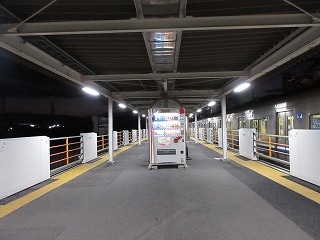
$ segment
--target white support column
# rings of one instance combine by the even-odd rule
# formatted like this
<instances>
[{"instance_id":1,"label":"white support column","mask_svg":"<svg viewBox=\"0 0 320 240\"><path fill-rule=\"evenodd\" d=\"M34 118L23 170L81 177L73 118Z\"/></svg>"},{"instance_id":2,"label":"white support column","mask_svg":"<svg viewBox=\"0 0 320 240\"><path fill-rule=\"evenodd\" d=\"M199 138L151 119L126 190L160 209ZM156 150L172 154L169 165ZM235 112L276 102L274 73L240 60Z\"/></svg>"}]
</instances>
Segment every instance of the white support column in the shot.
<instances>
[{"instance_id":1,"label":"white support column","mask_svg":"<svg viewBox=\"0 0 320 240\"><path fill-rule=\"evenodd\" d=\"M148 118L146 115L146 139L148 139Z\"/></svg>"},{"instance_id":2,"label":"white support column","mask_svg":"<svg viewBox=\"0 0 320 240\"><path fill-rule=\"evenodd\" d=\"M226 95L222 95L221 99L222 117L222 141L223 155L223 159L226 160L227 160L227 136L226 119Z\"/></svg>"},{"instance_id":3,"label":"white support column","mask_svg":"<svg viewBox=\"0 0 320 240\"><path fill-rule=\"evenodd\" d=\"M141 124L140 117L140 113L138 113L138 145L141 145Z\"/></svg>"},{"instance_id":4,"label":"white support column","mask_svg":"<svg viewBox=\"0 0 320 240\"><path fill-rule=\"evenodd\" d=\"M198 135L197 131L198 133L197 126L197 113L195 113L195 129L194 127L195 131L195 143L198 144Z\"/></svg>"},{"instance_id":5,"label":"white support column","mask_svg":"<svg viewBox=\"0 0 320 240\"><path fill-rule=\"evenodd\" d=\"M114 163L113 156L113 102L112 98L108 98L108 136L109 150L108 149L109 156L109 161L110 163Z\"/></svg>"}]
</instances>

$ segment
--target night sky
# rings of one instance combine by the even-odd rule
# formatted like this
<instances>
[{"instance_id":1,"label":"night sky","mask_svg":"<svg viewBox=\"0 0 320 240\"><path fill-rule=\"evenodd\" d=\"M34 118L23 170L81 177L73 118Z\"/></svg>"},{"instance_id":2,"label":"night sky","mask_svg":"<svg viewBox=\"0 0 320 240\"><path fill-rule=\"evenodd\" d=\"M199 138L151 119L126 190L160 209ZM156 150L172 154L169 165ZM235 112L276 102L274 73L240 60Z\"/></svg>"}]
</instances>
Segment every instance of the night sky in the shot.
<instances>
[{"instance_id":1,"label":"night sky","mask_svg":"<svg viewBox=\"0 0 320 240\"><path fill-rule=\"evenodd\" d=\"M96 97L88 95L82 91L81 87L65 80L59 79L59 77L49 73L44 74L40 69L33 68L32 65L10 54L0 52L0 124L8 126L9 123L29 123L31 124L41 122L48 125L64 120L67 124L71 122L77 122L77 119L85 119L89 122L92 117L107 117L108 107L108 103L107 99L101 96ZM120 109L114 102L114 126L115 130L120 130L127 129L129 130L137 128L137 116L133 114L130 109ZM90 130L87 126L83 129ZM142 126L146 126L143 121ZM60 119L59 116L65 116ZM0 130L0 138L5 136L1 136ZM59 134L65 134L60 132Z\"/></svg>"}]
</instances>

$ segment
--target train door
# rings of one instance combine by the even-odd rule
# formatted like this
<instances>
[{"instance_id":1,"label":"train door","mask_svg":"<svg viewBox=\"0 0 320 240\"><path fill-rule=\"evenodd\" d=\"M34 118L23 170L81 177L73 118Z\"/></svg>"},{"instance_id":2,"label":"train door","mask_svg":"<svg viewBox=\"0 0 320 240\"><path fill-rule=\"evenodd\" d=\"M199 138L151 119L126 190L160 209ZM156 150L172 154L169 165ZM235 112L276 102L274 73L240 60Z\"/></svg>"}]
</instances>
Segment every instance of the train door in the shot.
<instances>
[{"instance_id":1,"label":"train door","mask_svg":"<svg viewBox=\"0 0 320 240\"><path fill-rule=\"evenodd\" d=\"M238 129L243 128L247 127L245 125L245 117L239 117L238 120Z\"/></svg>"},{"instance_id":2,"label":"train door","mask_svg":"<svg viewBox=\"0 0 320 240\"><path fill-rule=\"evenodd\" d=\"M285 112L281 112L277 113L277 135L284 136L288 136L289 131L293 129L294 129L294 118L293 111L287 111Z\"/></svg>"},{"instance_id":3,"label":"train door","mask_svg":"<svg viewBox=\"0 0 320 240\"><path fill-rule=\"evenodd\" d=\"M288 136L289 131L293 129L294 129L294 118L293 111L284 111L286 112L281 112L277 113L277 135L284 136ZM288 151L288 147L289 141L288 143L288 138L284 138L278 137L276 142L284 145L277 145L276 147L277 152L276 157L285 160L289 161Z\"/></svg>"},{"instance_id":4,"label":"train door","mask_svg":"<svg viewBox=\"0 0 320 240\"><path fill-rule=\"evenodd\" d=\"M310 116L310 120L309 127L310 129L314 129L319 130L320 128L320 114L311 114Z\"/></svg>"},{"instance_id":5,"label":"train door","mask_svg":"<svg viewBox=\"0 0 320 240\"><path fill-rule=\"evenodd\" d=\"M258 134L259 132L258 133L259 127L259 120L257 119L252 119L254 120L250 120L250 128L255 128Z\"/></svg>"},{"instance_id":6,"label":"train door","mask_svg":"<svg viewBox=\"0 0 320 240\"><path fill-rule=\"evenodd\" d=\"M258 122L259 122L258 125L258 133L261 134L266 134L267 132L267 119L265 118L261 119L259 119Z\"/></svg>"}]
</instances>

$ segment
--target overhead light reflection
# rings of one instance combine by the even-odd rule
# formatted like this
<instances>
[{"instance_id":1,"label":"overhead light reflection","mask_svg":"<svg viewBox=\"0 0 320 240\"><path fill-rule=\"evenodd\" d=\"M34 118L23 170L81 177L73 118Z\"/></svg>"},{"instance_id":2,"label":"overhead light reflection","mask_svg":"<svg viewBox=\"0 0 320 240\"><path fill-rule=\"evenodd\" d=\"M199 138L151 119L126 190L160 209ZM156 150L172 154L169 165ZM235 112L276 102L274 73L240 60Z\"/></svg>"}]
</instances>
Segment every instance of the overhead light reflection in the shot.
<instances>
[{"instance_id":1,"label":"overhead light reflection","mask_svg":"<svg viewBox=\"0 0 320 240\"><path fill-rule=\"evenodd\" d=\"M98 92L95 90L91 88L87 87L83 87L82 90L87 93L94 96L99 96L100 95L99 92Z\"/></svg>"},{"instance_id":2,"label":"overhead light reflection","mask_svg":"<svg viewBox=\"0 0 320 240\"><path fill-rule=\"evenodd\" d=\"M246 89L250 86L250 83L245 83L241 84L234 89L234 92L240 92Z\"/></svg>"},{"instance_id":3,"label":"overhead light reflection","mask_svg":"<svg viewBox=\"0 0 320 240\"><path fill-rule=\"evenodd\" d=\"M118 105L119 107L124 109L125 107L126 109L126 105L122 103L119 103Z\"/></svg>"},{"instance_id":4,"label":"overhead light reflection","mask_svg":"<svg viewBox=\"0 0 320 240\"><path fill-rule=\"evenodd\" d=\"M217 103L214 101L210 101L212 102L209 102L208 106L211 107L209 106L213 106Z\"/></svg>"}]
</instances>

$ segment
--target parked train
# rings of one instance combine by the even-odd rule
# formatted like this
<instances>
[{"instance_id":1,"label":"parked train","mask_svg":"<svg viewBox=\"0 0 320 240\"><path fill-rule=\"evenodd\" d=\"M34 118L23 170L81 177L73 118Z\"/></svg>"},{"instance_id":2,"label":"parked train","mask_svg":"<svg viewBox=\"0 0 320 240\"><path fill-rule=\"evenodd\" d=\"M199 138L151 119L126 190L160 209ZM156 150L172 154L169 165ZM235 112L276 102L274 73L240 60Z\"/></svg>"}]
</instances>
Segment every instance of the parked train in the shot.
<instances>
[{"instance_id":1,"label":"parked train","mask_svg":"<svg viewBox=\"0 0 320 240\"><path fill-rule=\"evenodd\" d=\"M288 136L288 132L292 129L320 129L320 89L318 88L271 100L251 106L234 112L228 112L227 117L227 130L237 130L241 128L256 128L258 134L269 134L283 136ZM198 128L210 128L217 129L221 127L221 116L214 116L209 118L198 120ZM190 119L190 127L194 129L194 119Z\"/></svg>"},{"instance_id":2,"label":"parked train","mask_svg":"<svg viewBox=\"0 0 320 240\"><path fill-rule=\"evenodd\" d=\"M313 129L320 130L320 88L314 89L270 100L257 104L251 105L244 109L239 109L233 112L228 112L227 116L228 148L237 150L239 146L238 143L239 138L237 130L241 128L255 128L257 133L256 138L256 155L259 156L259 159L273 163L280 167L289 168L290 162L288 135L290 130L295 129ZM218 143L217 131L221 126L221 116L215 116L198 120L197 124L198 130L198 137L208 142ZM195 124L194 119L190 119L189 129L190 135L194 135ZM211 129L212 134L207 135L207 131ZM212 139L209 141L206 138L211 135ZM200 129L204 129L203 133Z\"/></svg>"}]
</instances>

